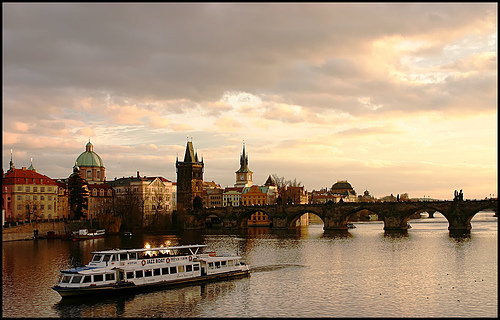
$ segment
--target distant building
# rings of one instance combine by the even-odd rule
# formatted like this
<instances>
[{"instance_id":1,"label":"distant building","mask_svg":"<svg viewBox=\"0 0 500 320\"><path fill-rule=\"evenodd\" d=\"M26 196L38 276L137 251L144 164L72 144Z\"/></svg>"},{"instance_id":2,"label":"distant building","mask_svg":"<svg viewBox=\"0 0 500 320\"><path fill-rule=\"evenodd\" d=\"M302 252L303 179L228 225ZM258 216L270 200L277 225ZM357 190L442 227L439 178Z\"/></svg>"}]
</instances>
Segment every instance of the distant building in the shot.
<instances>
[{"instance_id":1,"label":"distant building","mask_svg":"<svg viewBox=\"0 0 500 320\"><path fill-rule=\"evenodd\" d=\"M204 207L222 207L223 205L223 193L224 191L222 187L218 184L217 184L213 181L211 182L203 182L203 203Z\"/></svg>"},{"instance_id":2,"label":"distant building","mask_svg":"<svg viewBox=\"0 0 500 320\"><path fill-rule=\"evenodd\" d=\"M31 158L31 164L29 168L16 169L12 159L12 150L11 152L10 169L2 176L2 187L3 209L5 209L5 220L9 222L42 219L54 219L59 218L57 211L57 205L58 185L54 180L42 174L38 173L34 167Z\"/></svg>"},{"instance_id":3,"label":"distant building","mask_svg":"<svg viewBox=\"0 0 500 320\"><path fill-rule=\"evenodd\" d=\"M124 177L107 182L114 190L117 199L123 199L130 195L136 199L140 206L143 216L146 221L156 214L171 214L173 209L172 203L173 191L172 182L165 178L156 176L151 177L143 176L141 177L138 170L137 176Z\"/></svg>"},{"instance_id":4,"label":"distant building","mask_svg":"<svg viewBox=\"0 0 500 320\"><path fill-rule=\"evenodd\" d=\"M347 202L356 202L357 200L356 192L355 192L350 183L345 180L340 180L333 184L330 191L331 193L334 197L336 202L342 201Z\"/></svg>"}]
</instances>

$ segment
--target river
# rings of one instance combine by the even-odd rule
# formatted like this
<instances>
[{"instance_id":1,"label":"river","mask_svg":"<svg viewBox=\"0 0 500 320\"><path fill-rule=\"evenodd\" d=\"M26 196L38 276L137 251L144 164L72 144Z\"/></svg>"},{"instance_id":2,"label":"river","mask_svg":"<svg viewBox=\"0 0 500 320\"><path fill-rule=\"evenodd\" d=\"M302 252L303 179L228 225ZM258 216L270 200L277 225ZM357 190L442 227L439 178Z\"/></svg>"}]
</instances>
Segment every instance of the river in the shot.
<instances>
[{"instance_id":1,"label":"river","mask_svg":"<svg viewBox=\"0 0 500 320\"><path fill-rule=\"evenodd\" d=\"M436 212L436 218L424 218L410 221L412 227L406 235L385 236L382 222L357 222L347 235L325 233L322 225L313 225L292 230L271 230L267 228L252 228L242 231L188 231L175 235L134 235L130 238L110 234L106 238L78 242L62 241L57 239L45 240L4 242L2 253L2 317L241 317L498 317L498 218L493 216L493 212L480 212L473 218L471 235L467 237L449 237L446 219ZM94 298L64 300L50 287L55 284L59 270L85 264L90 261L92 251L116 248L143 247L148 242L151 246L185 244L206 244L217 251L238 253L251 268L251 276L246 278L180 287L150 292Z\"/></svg>"}]
</instances>

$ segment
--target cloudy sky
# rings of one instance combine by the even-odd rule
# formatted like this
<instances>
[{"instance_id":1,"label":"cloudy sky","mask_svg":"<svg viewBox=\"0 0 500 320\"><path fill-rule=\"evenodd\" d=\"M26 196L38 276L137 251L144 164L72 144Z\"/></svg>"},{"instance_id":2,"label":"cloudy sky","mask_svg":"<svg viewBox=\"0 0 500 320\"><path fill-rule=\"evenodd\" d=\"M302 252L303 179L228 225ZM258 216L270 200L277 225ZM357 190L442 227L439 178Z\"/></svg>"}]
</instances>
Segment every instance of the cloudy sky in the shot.
<instances>
[{"instance_id":1,"label":"cloudy sky","mask_svg":"<svg viewBox=\"0 0 500 320\"><path fill-rule=\"evenodd\" d=\"M104 162L107 180L132 175L162 176L176 182L175 160L183 158L188 136L205 164L204 180L218 182L222 187L234 185L240 155L245 144L255 184L262 184L272 174L301 182L308 191L332 186L337 180L347 180L359 195L367 189L376 197L406 193L412 197L453 198L454 190L463 189L465 198L484 198L497 193L497 3L420 4L258 3L106 3L39 4L3 3L3 115L2 168L8 170L11 148L16 168L29 167L31 157L37 171L52 178L67 178L89 139Z\"/></svg>"}]
</instances>

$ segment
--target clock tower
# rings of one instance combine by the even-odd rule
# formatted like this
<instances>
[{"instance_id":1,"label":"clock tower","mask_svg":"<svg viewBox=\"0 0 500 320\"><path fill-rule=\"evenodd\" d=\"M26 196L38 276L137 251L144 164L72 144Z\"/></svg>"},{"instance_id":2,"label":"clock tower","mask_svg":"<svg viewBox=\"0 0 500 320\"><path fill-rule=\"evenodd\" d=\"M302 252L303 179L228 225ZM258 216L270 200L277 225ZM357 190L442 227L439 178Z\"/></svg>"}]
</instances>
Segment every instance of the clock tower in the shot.
<instances>
[{"instance_id":1,"label":"clock tower","mask_svg":"<svg viewBox=\"0 0 500 320\"><path fill-rule=\"evenodd\" d=\"M252 176L253 172L249 170L248 165L248 154L247 156L245 150L245 146L243 143L243 151L240 157L240 166L239 170L235 172L236 174L236 180L235 187L248 187L253 185L253 180Z\"/></svg>"}]
</instances>

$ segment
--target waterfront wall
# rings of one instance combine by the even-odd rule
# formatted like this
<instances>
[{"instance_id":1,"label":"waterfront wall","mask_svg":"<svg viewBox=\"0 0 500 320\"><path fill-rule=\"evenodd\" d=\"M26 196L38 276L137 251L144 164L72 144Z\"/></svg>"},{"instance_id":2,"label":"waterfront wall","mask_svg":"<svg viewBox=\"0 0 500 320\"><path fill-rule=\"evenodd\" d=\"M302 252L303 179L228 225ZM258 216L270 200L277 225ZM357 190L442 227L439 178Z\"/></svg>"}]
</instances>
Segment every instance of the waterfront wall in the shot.
<instances>
[{"instance_id":1,"label":"waterfront wall","mask_svg":"<svg viewBox=\"0 0 500 320\"><path fill-rule=\"evenodd\" d=\"M38 228L38 236L45 236L49 231L53 231L57 234L66 234L66 233L79 230L81 228L97 228L99 227L96 221L92 222L92 227L90 221L50 221L46 222L36 222L26 223L22 225L16 226L12 226L8 228L4 228L2 232L2 241L32 240L34 235L33 231Z\"/></svg>"}]
</instances>

